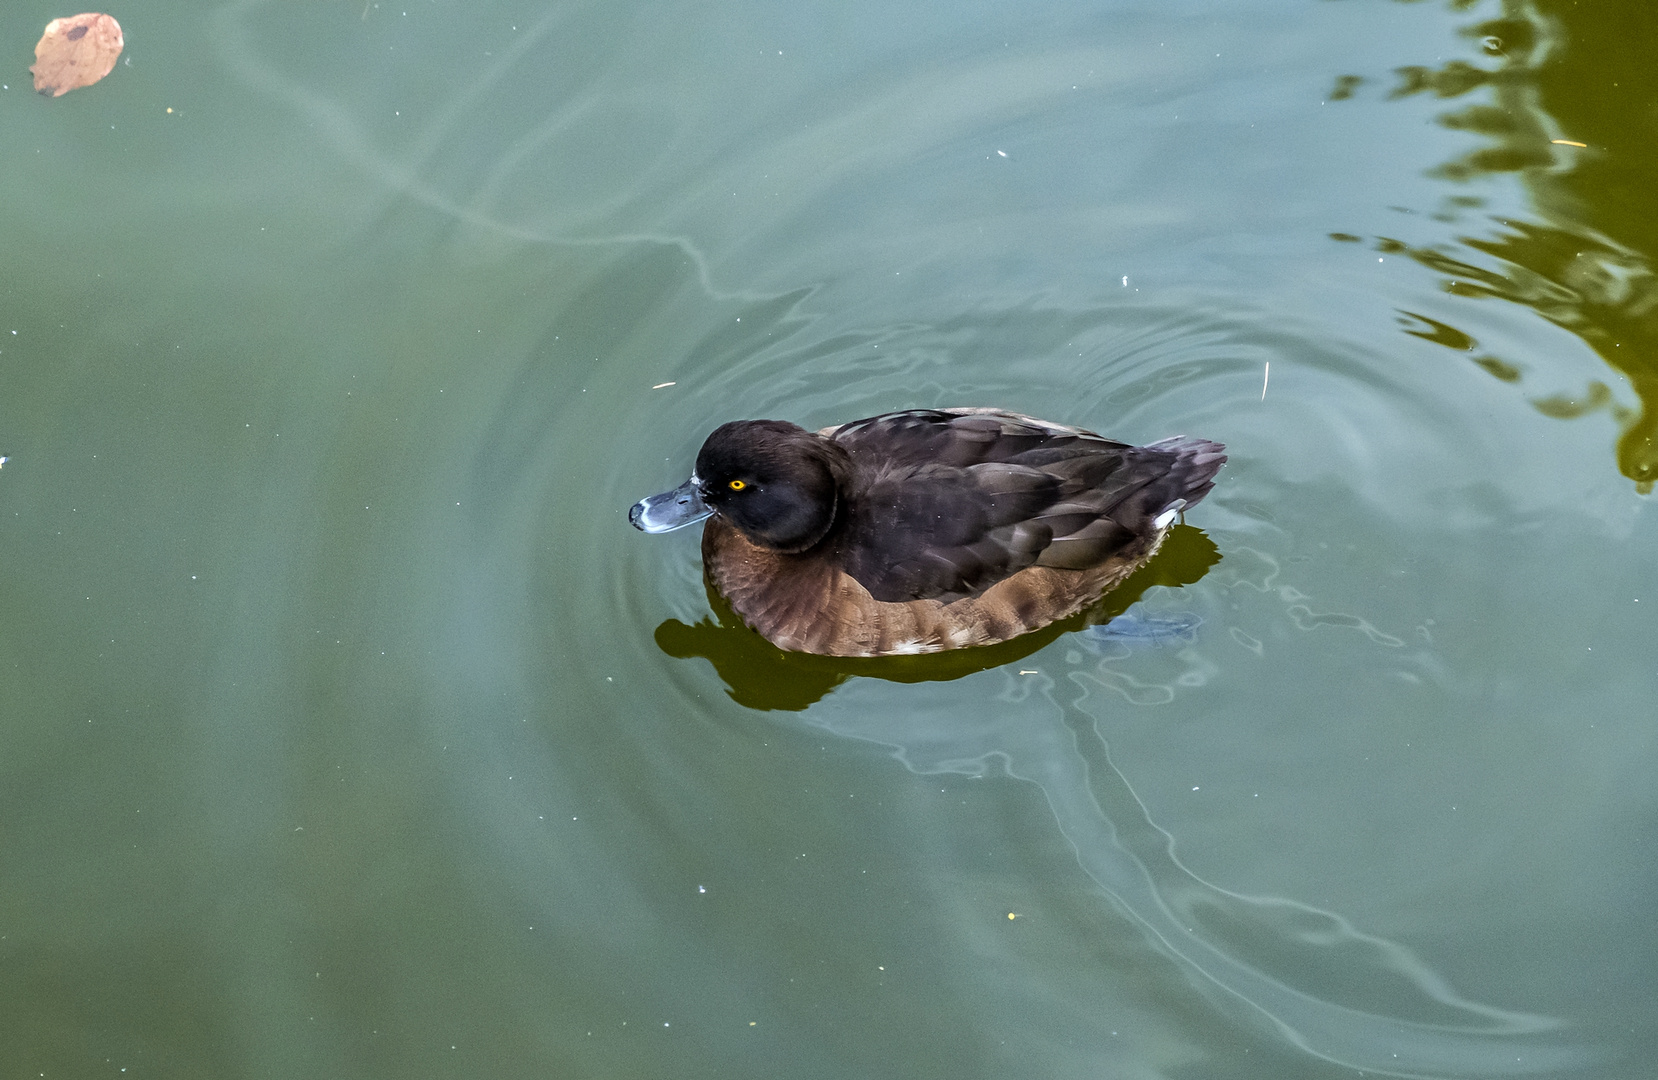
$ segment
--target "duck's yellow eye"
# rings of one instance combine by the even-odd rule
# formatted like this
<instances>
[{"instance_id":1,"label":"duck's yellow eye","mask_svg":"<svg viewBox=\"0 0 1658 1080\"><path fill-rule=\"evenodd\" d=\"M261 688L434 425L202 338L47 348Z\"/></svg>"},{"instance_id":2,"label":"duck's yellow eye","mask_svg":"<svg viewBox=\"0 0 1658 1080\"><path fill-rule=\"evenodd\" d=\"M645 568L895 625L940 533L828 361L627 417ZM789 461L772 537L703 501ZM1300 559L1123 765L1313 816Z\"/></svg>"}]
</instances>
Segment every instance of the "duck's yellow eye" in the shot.
<instances>
[{"instance_id":1,"label":"duck's yellow eye","mask_svg":"<svg viewBox=\"0 0 1658 1080\"><path fill-rule=\"evenodd\" d=\"M733 491L742 491L748 486L746 482L740 479L734 479L729 482L729 488Z\"/></svg>"}]
</instances>

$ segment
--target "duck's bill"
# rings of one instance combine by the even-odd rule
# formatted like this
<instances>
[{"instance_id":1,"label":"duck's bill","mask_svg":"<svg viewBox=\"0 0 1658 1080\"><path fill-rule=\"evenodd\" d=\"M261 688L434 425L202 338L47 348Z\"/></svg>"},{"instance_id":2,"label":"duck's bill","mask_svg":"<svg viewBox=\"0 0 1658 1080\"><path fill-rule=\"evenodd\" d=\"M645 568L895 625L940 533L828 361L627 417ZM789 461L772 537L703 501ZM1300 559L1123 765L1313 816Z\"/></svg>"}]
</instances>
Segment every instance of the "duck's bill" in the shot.
<instances>
[{"instance_id":1,"label":"duck's bill","mask_svg":"<svg viewBox=\"0 0 1658 1080\"><path fill-rule=\"evenodd\" d=\"M714 513L702 500L698 489L699 481L694 476L674 490L648 497L634 504L629 512L629 520L637 528L648 533L665 533L701 521Z\"/></svg>"}]
</instances>

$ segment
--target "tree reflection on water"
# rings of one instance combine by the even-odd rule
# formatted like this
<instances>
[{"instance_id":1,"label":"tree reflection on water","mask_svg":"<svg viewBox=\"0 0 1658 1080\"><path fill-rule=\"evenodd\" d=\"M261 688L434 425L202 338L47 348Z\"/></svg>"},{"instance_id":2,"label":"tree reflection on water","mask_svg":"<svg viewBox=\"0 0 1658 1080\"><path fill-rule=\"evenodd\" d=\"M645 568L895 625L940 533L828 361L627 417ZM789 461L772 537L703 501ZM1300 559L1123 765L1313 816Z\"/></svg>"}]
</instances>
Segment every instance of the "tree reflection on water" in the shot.
<instances>
[{"instance_id":1,"label":"tree reflection on water","mask_svg":"<svg viewBox=\"0 0 1658 1080\"><path fill-rule=\"evenodd\" d=\"M1376 250L1405 255L1444 276L1443 290L1456 296L1512 300L1576 335L1627 381L1637 400L1624 405L1604 382L1592 381L1579 394L1532 397L1532 405L1549 417L1572 418L1607 409L1619 425L1616 464L1644 495L1658 479L1658 287L1653 255L1658 249L1658 216L1652 213L1652 192L1658 191L1658 70L1650 61L1650 43L1658 39L1658 7L1636 0L1578 6L1570 0L1503 0L1501 17L1473 23L1461 32L1477 42L1485 63L1453 60L1439 67L1402 67L1391 98L1429 94L1445 99L1482 98L1438 117L1444 126L1481 135L1486 143L1434 172L1454 185L1501 173L1518 174L1540 220L1491 219L1491 234L1458 237L1454 245L1414 245L1384 237L1374 238ZM1523 383L1523 369L1499 357L1481 353L1473 337L1443 322L1406 312L1405 332L1470 354L1489 373L1508 382ZM1482 205L1480 198L1461 194L1448 197L1442 218ZM1329 97L1350 98L1361 79L1343 75ZM1451 0L1454 11L1477 6L1467 0ZM1332 234L1337 240L1358 241L1356 235Z\"/></svg>"}]
</instances>

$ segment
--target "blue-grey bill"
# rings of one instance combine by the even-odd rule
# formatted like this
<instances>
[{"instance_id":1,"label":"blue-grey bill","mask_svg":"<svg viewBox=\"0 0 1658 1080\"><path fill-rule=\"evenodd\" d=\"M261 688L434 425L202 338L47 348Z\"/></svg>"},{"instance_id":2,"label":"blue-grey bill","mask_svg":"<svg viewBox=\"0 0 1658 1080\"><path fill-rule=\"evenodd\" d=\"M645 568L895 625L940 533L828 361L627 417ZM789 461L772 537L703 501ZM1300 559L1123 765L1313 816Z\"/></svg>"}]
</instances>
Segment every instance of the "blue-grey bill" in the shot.
<instances>
[{"instance_id":1,"label":"blue-grey bill","mask_svg":"<svg viewBox=\"0 0 1658 1080\"><path fill-rule=\"evenodd\" d=\"M645 498L633 505L629 512L629 520L637 528L648 533L663 533L675 530L707 518L713 512L701 499L695 476L674 490Z\"/></svg>"}]
</instances>

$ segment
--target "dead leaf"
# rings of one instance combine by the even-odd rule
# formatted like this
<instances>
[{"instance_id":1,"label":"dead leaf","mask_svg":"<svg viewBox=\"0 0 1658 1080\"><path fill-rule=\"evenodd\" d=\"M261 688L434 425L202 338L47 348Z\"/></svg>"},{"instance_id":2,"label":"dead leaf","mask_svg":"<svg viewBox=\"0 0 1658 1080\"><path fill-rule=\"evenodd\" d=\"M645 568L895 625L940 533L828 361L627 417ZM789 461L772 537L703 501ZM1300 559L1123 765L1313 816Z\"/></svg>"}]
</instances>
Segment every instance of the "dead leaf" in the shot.
<instances>
[{"instance_id":1,"label":"dead leaf","mask_svg":"<svg viewBox=\"0 0 1658 1080\"><path fill-rule=\"evenodd\" d=\"M124 46L121 28L114 18L106 14L88 13L52 20L35 48L36 64L31 67L36 91L56 98L75 88L93 85L111 72Z\"/></svg>"}]
</instances>

